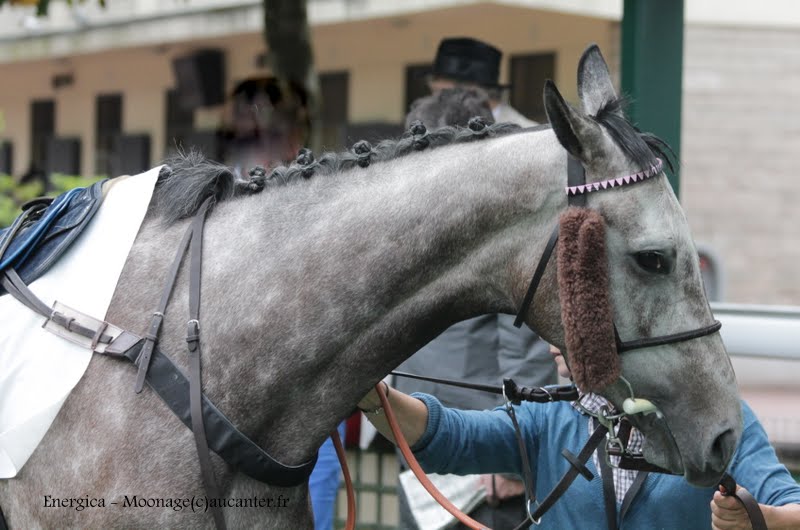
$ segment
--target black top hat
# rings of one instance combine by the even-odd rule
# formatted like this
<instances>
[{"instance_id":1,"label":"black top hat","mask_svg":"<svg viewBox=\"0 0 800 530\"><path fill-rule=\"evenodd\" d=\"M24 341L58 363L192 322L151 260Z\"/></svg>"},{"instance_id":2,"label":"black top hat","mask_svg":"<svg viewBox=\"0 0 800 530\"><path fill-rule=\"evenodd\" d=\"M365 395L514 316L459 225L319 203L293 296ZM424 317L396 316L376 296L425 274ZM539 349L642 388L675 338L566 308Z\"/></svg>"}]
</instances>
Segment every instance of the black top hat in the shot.
<instances>
[{"instance_id":1,"label":"black top hat","mask_svg":"<svg viewBox=\"0 0 800 530\"><path fill-rule=\"evenodd\" d=\"M500 64L502 53L492 45L472 38L464 37L442 39L439 45L433 67L432 75L436 77L443 77L457 81L466 82L489 88L504 88L508 86L498 84Z\"/></svg>"}]
</instances>

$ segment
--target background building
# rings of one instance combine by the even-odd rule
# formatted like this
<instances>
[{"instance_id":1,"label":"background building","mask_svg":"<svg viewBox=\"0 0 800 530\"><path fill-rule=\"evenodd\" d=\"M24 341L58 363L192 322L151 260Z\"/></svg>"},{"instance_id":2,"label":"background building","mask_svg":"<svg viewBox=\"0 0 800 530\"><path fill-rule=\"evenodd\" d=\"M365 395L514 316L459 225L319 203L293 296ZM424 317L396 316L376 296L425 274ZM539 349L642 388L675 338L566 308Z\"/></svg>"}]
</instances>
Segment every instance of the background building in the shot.
<instances>
[{"instance_id":1,"label":"background building","mask_svg":"<svg viewBox=\"0 0 800 530\"><path fill-rule=\"evenodd\" d=\"M35 19L32 8L5 6L0 11L0 172L20 176L35 166L46 171L90 175L113 175L137 172L154 165L176 146L200 145L212 158L219 154L219 130L232 89L244 79L267 74L261 0L112 0L104 10L91 0L71 7L64 2L52 1L47 19ZM800 242L796 227L800 226L795 155L800 132L800 4L791 0L746 1L685 0L681 168L681 199L698 245L715 299L730 303L800 305ZM575 72L579 56L590 42L599 44L615 76L619 75L622 0L308 0L315 63L321 82L323 145L335 150L361 139L398 134L410 101L425 93L423 78L442 36L472 36L491 42L504 52L501 79L514 85L508 94L511 104L533 119L544 120L541 90L545 79L553 78L568 100L576 101ZM773 404L797 402L798 357L794 361L736 360L740 384L769 429L783 441L800 443L800 420ZM786 310L782 317L798 325L796 310Z\"/></svg>"}]
</instances>

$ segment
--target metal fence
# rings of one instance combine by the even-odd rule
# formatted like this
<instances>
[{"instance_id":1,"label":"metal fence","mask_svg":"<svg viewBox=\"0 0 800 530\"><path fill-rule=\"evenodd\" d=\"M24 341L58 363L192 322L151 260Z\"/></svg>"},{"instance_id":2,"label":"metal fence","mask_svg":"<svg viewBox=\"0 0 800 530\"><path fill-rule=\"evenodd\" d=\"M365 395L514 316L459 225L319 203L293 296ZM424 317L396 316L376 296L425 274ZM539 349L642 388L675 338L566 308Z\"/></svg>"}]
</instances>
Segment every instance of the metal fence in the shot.
<instances>
[{"instance_id":1,"label":"metal fence","mask_svg":"<svg viewBox=\"0 0 800 530\"><path fill-rule=\"evenodd\" d=\"M362 530L396 530L398 525L398 505L396 488L399 469L396 454L389 446L364 451L356 449L347 451L347 458L356 496L357 516L357 529ZM347 514L346 492L342 481L337 498L335 521L336 528L344 528Z\"/></svg>"}]
</instances>

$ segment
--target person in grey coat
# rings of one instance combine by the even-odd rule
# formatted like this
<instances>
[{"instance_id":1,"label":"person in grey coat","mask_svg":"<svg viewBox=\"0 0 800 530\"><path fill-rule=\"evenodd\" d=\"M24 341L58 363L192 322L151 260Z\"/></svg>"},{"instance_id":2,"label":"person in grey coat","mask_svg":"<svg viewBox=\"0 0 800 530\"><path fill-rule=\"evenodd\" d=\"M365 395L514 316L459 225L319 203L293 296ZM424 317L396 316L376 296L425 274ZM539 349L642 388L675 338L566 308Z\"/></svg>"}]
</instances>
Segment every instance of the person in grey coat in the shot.
<instances>
[{"instance_id":1,"label":"person in grey coat","mask_svg":"<svg viewBox=\"0 0 800 530\"><path fill-rule=\"evenodd\" d=\"M479 87L486 91L489 98L489 105L496 123L514 123L523 127L535 126L537 122L529 119L502 100L502 91L509 87L498 83L502 53L496 47L477 39L466 37L444 38L439 45L428 84L432 94L436 94L439 90L457 87Z\"/></svg>"},{"instance_id":2,"label":"person in grey coat","mask_svg":"<svg viewBox=\"0 0 800 530\"><path fill-rule=\"evenodd\" d=\"M453 325L398 367L398 371L500 386L504 378L513 378L520 386L540 386L557 383L556 365L546 343L524 325L520 330L513 326L514 315L490 314L473 318ZM444 89L414 102L406 120L407 127L419 119L430 131L444 125L466 126L470 117L481 116L487 124L494 122L488 95L481 89L472 87ZM515 527L525 517L524 486L517 476L488 475L478 478L487 490L487 500L470 513L473 518L497 530ZM490 409L502 403L502 398L497 395L405 378L396 377L395 387L405 393L422 392L434 395L447 407L480 410ZM398 492L400 507L400 528L418 528L409 508L405 492L401 487Z\"/></svg>"}]
</instances>

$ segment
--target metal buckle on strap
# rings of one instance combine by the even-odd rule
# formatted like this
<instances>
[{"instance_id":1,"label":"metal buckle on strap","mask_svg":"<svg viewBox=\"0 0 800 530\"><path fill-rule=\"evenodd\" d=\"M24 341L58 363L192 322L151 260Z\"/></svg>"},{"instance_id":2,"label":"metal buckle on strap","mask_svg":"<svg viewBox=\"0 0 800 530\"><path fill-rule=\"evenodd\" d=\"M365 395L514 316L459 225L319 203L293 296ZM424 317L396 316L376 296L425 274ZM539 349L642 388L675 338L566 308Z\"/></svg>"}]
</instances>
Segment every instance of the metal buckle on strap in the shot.
<instances>
[{"instance_id":1,"label":"metal buckle on strap","mask_svg":"<svg viewBox=\"0 0 800 530\"><path fill-rule=\"evenodd\" d=\"M187 322L187 332L186 341L188 345L190 351L194 352L197 349L200 337L200 324L198 319L192 319Z\"/></svg>"},{"instance_id":2,"label":"metal buckle on strap","mask_svg":"<svg viewBox=\"0 0 800 530\"><path fill-rule=\"evenodd\" d=\"M42 325L43 329L71 342L96 353L103 354L113 341L122 334L123 330L104 321L92 317L56 301L53 305L50 316Z\"/></svg>"},{"instance_id":3,"label":"metal buckle on strap","mask_svg":"<svg viewBox=\"0 0 800 530\"><path fill-rule=\"evenodd\" d=\"M541 525L541 515L538 519L534 518L533 513L538 509L540 505L538 500L528 498L526 502L526 509L529 520L535 525ZM531 506L534 501L536 504L536 509L532 510Z\"/></svg>"}]
</instances>

